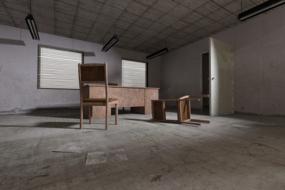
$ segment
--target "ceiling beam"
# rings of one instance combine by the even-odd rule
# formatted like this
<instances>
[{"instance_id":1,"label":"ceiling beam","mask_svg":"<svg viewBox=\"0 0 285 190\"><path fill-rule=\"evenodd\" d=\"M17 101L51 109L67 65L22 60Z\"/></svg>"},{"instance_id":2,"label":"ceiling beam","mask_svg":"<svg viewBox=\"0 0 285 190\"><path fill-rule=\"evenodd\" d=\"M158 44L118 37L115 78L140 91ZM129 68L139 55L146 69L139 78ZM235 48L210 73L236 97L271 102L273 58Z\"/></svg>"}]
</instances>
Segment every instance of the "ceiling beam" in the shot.
<instances>
[{"instance_id":1,"label":"ceiling beam","mask_svg":"<svg viewBox=\"0 0 285 190\"><path fill-rule=\"evenodd\" d=\"M80 2L81 1L77 0L76 4L76 8L74 16L72 22L72 26L71 30L70 37L73 38L74 32L75 23L77 18L78 13L80 4Z\"/></svg>"},{"instance_id":2,"label":"ceiling beam","mask_svg":"<svg viewBox=\"0 0 285 190\"><path fill-rule=\"evenodd\" d=\"M56 13L56 4L58 0L53 0L53 12L54 22L53 20L54 24L53 22L54 26L53 25L54 29L53 27L54 34L56 34L56 29L57 27L56 22L57 24Z\"/></svg>"},{"instance_id":3,"label":"ceiling beam","mask_svg":"<svg viewBox=\"0 0 285 190\"><path fill-rule=\"evenodd\" d=\"M106 4L108 0L107 0L105 1L104 1L100 7L100 9L98 10L100 10L97 16L93 22L86 36L85 40L88 40L93 30L96 25L98 19L102 13L102 10L103 8Z\"/></svg>"}]
</instances>

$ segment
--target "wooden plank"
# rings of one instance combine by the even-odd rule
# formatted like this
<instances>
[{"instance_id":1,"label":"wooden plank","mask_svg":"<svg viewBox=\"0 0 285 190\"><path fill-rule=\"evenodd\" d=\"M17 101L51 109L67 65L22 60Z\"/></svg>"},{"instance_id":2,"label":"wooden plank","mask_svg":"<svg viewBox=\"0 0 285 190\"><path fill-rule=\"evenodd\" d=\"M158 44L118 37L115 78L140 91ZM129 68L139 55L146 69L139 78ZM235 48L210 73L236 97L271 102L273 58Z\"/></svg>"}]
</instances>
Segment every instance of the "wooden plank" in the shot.
<instances>
[{"instance_id":1,"label":"wooden plank","mask_svg":"<svg viewBox=\"0 0 285 190\"><path fill-rule=\"evenodd\" d=\"M190 101L200 101L201 99L201 97L191 97L187 99ZM170 101L175 102L179 99L159 99L159 101L172 102Z\"/></svg>"},{"instance_id":2,"label":"wooden plank","mask_svg":"<svg viewBox=\"0 0 285 190\"><path fill-rule=\"evenodd\" d=\"M159 96L158 89L151 88L147 88L146 90L145 88L144 104L144 113L147 114L151 114L152 112L152 100L158 100Z\"/></svg>"},{"instance_id":3,"label":"wooden plank","mask_svg":"<svg viewBox=\"0 0 285 190\"><path fill-rule=\"evenodd\" d=\"M152 100L152 119L155 121L165 121L166 119L166 112L165 107L166 109L165 102L161 101Z\"/></svg>"},{"instance_id":4,"label":"wooden plank","mask_svg":"<svg viewBox=\"0 0 285 190\"><path fill-rule=\"evenodd\" d=\"M159 90L159 88L153 87L129 87L117 85L111 85L110 83L109 88L120 88L135 89L154 89ZM92 87L99 87L104 86L104 85L97 83L87 83L84 85Z\"/></svg>"},{"instance_id":5,"label":"wooden plank","mask_svg":"<svg viewBox=\"0 0 285 190\"><path fill-rule=\"evenodd\" d=\"M178 121L181 122L185 121L190 120L190 116L191 112L190 107L190 101L187 99L183 99L185 100L179 100L177 101L178 113Z\"/></svg>"}]
</instances>

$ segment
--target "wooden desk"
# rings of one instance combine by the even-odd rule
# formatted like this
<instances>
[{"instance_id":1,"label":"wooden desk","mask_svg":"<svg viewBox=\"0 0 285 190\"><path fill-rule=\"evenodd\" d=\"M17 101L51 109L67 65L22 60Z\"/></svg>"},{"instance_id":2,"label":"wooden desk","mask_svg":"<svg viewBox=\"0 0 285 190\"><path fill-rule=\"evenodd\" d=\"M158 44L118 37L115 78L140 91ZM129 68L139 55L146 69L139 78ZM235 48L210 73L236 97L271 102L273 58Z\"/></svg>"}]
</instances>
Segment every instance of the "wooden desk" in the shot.
<instances>
[{"instance_id":1,"label":"wooden desk","mask_svg":"<svg viewBox=\"0 0 285 190\"><path fill-rule=\"evenodd\" d=\"M145 114L151 114L151 101L153 100L157 100L159 97L159 88L151 88L131 87L113 86L109 86L109 97L112 98L117 98L119 101L119 107L128 107L132 108L132 112L133 111ZM100 85L92 84L84 87L84 97L97 98L104 98L105 96L105 91L104 86ZM105 114L105 108L103 107L92 107L92 111L91 111L93 119L94 118L103 118ZM85 116L87 115L88 111L86 108L85 112ZM111 115L111 111L109 109L109 115Z\"/></svg>"}]
</instances>

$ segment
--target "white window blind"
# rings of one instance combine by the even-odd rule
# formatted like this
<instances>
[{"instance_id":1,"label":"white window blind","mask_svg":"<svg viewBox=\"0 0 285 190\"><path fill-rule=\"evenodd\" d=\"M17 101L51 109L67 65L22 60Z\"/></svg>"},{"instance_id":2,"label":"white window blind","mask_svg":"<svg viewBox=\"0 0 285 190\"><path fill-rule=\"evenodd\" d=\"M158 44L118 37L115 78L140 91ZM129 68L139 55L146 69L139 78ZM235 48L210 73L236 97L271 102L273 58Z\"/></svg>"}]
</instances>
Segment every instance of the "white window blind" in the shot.
<instances>
[{"instance_id":1,"label":"white window blind","mask_svg":"<svg viewBox=\"0 0 285 190\"><path fill-rule=\"evenodd\" d=\"M146 63L142 62L131 61L127 60L122 60L122 84L123 86L134 87L146 87Z\"/></svg>"},{"instance_id":2,"label":"white window blind","mask_svg":"<svg viewBox=\"0 0 285 190\"><path fill-rule=\"evenodd\" d=\"M64 50L60 50L51 48L44 47L40 47L39 62L39 87L42 88L70 89L79 89L78 66L79 63L82 64L82 53Z\"/></svg>"}]
</instances>

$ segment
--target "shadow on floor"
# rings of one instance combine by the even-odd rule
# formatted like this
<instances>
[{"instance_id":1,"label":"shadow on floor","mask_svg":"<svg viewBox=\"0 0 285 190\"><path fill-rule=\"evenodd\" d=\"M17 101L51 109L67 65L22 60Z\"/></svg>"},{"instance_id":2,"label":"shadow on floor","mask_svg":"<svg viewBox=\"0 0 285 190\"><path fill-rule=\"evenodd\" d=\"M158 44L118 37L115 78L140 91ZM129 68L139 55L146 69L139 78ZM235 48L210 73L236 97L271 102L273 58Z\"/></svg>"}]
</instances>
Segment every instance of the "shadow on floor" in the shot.
<instances>
[{"instance_id":1,"label":"shadow on floor","mask_svg":"<svg viewBox=\"0 0 285 190\"><path fill-rule=\"evenodd\" d=\"M202 109L192 108L191 109L191 113L194 114L206 116L207 116L211 115L209 114L209 110ZM166 112L176 113L177 115L177 106L170 105L166 107Z\"/></svg>"},{"instance_id":2,"label":"shadow on floor","mask_svg":"<svg viewBox=\"0 0 285 190\"><path fill-rule=\"evenodd\" d=\"M104 121L100 122L92 122L90 125L89 122L88 123L87 121L83 123L83 125L82 129L94 130L105 131L106 131L105 127L105 123ZM108 124L108 128L113 127L119 127L119 125L115 125L114 123L109 121Z\"/></svg>"},{"instance_id":3,"label":"shadow on floor","mask_svg":"<svg viewBox=\"0 0 285 190\"><path fill-rule=\"evenodd\" d=\"M191 123L179 123L177 122L179 121L175 120L168 119L164 121L154 121L150 119L141 119L127 118L123 119L126 120L133 121L146 122L156 124L156 123L169 124L173 124L187 126L195 127L199 127L200 125L195 124Z\"/></svg>"},{"instance_id":4,"label":"shadow on floor","mask_svg":"<svg viewBox=\"0 0 285 190\"><path fill-rule=\"evenodd\" d=\"M80 114L79 108L69 108L60 107L56 108L41 108L35 109L25 115L34 116L49 117L66 118L78 118L79 120L79 112Z\"/></svg>"},{"instance_id":5,"label":"shadow on floor","mask_svg":"<svg viewBox=\"0 0 285 190\"><path fill-rule=\"evenodd\" d=\"M142 119L128 118L124 118L124 120L133 121L145 122L154 123L158 123L150 119Z\"/></svg>"},{"instance_id":6,"label":"shadow on floor","mask_svg":"<svg viewBox=\"0 0 285 190\"><path fill-rule=\"evenodd\" d=\"M0 125L0 128L43 128L62 129L80 129L79 126L79 122L42 122L38 123L29 125ZM84 122L83 127L82 129L95 130L105 131L105 126L103 122L101 123L96 122L96 123L89 124L88 122ZM109 127L110 127L116 126L115 127L117 126L112 123L109 123Z\"/></svg>"},{"instance_id":7,"label":"shadow on floor","mask_svg":"<svg viewBox=\"0 0 285 190\"><path fill-rule=\"evenodd\" d=\"M41 108L35 109L24 115L32 116L49 117L64 118L68 118L79 119L80 113L80 111L78 107L73 107L69 108L65 107L60 107L56 108ZM133 113L131 111L124 109L119 109L119 113L120 115ZM113 108L112 110L112 116L116 115L115 114L115 110Z\"/></svg>"},{"instance_id":8,"label":"shadow on floor","mask_svg":"<svg viewBox=\"0 0 285 190\"><path fill-rule=\"evenodd\" d=\"M42 122L38 123L29 125L0 125L0 128L3 128L8 127L6 128L13 127L20 128L24 127L29 128L50 128L67 129L77 129L79 123L71 122Z\"/></svg>"}]
</instances>

